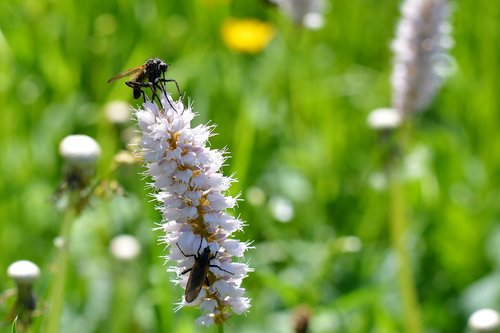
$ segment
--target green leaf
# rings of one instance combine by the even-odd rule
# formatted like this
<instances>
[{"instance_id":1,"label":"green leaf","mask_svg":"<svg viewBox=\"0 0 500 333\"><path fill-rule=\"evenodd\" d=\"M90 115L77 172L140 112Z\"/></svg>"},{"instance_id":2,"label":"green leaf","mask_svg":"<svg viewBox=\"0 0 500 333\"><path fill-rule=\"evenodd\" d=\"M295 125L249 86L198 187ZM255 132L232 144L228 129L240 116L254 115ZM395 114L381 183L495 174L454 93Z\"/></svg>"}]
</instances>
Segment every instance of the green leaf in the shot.
<instances>
[{"instance_id":1,"label":"green leaf","mask_svg":"<svg viewBox=\"0 0 500 333\"><path fill-rule=\"evenodd\" d=\"M17 316L16 316L12 324L11 331L11 333L15 333L17 332L16 327L17 322L18 318Z\"/></svg>"}]
</instances>

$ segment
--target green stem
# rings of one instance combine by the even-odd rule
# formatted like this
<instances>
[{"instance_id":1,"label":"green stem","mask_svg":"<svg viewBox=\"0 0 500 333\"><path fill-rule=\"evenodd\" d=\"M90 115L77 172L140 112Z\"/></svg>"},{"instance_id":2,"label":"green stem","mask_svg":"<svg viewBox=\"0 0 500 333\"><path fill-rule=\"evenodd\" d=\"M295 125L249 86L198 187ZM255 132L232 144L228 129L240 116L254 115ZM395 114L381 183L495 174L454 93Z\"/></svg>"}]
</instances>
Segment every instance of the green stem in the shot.
<instances>
[{"instance_id":1,"label":"green stem","mask_svg":"<svg viewBox=\"0 0 500 333\"><path fill-rule=\"evenodd\" d=\"M224 328L223 324L216 325L218 326L218 333L224 333Z\"/></svg>"},{"instance_id":2,"label":"green stem","mask_svg":"<svg viewBox=\"0 0 500 333\"><path fill-rule=\"evenodd\" d=\"M405 318L405 332L412 333L422 333L421 315L415 285L412 275L409 256L405 238L407 229L407 218L403 185L399 178L395 173L395 168L389 171L390 190L391 212L390 222L392 246L396 254L397 270L397 276L400 292L402 299Z\"/></svg>"},{"instance_id":3,"label":"green stem","mask_svg":"<svg viewBox=\"0 0 500 333\"><path fill-rule=\"evenodd\" d=\"M48 302L47 318L46 318L42 332L49 333L58 333L60 330L60 322L64 298L64 290L66 275L67 275L69 240L70 233L73 220L76 216L76 211L72 208L67 208L64 215L60 238L62 240L62 244L58 249L55 268L55 275L53 276L49 293Z\"/></svg>"}]
</instances>

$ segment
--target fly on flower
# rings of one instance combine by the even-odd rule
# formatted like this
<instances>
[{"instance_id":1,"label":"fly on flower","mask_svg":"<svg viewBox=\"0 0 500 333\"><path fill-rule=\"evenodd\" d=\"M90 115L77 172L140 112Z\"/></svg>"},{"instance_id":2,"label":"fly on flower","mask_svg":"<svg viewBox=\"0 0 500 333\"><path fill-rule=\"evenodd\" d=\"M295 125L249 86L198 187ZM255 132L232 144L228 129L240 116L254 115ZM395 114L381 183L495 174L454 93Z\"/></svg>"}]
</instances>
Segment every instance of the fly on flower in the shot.
<instances>
[{"instance_id":1,"label":"fly on flower","mask_svg":"<svg viewBox=\"0 0 500 333\"><path fill-rule=\"evenodd\" d=\"M208 286L210 285L208 277L208 272L210 267L214 267L232 275L234 275L233 273L226 270L217 265L209 264L212 259L216 258L218 251L211 255L210 247L206 246L201 254L200 253L203 241L203 238L201 238L199 247L196 254L186 255L177 243L176 244L182 254L186 257L194 257L195 262L192 267L182 272L181 275L191 272L187 284L185 291L185 299L187 303L193 302L198 296L204 283Z\"/></svg>"},{"instance_id":2,"label":"fly on flower","mask_svg":"<svg viewBox=\"0 0 500 333\"><path fill-rule=\"evenodd\" d=\"M165 79L165 73L168 69L168 64L158 58L153 58L148 60L147 60L145 64L128 70L117 75L111 78L107 81L109 83L128 76L134 76L130 80L125 82L125 84L133 89L133 95L136 100L142 95L145 102L146 100L146 95L142 88L150 88L152 92L152 101L155 97L159 99L157 93L157 89L166 94L165 88L164 84L171 82L175 83L178 92L180 97L180 90L177 81L173 79Z\"/></svg>"}]
</instances>

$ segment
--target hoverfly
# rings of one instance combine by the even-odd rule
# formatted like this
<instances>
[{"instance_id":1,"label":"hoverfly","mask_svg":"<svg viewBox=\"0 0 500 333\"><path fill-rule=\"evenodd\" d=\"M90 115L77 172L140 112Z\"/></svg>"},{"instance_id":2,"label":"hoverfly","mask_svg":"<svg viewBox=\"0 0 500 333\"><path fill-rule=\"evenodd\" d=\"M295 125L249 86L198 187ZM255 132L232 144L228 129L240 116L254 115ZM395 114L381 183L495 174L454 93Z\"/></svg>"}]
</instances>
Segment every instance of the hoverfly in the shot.
<instances>
[{"instance_id":1,"label":"hoverfly","mask_svg":"<svg viewBox=\"0 0 500 333\"><path fill-rule=\"evenodd\" d=\"M133 89L133 96L136 100L142 95L145 102L146 100L146 95L142 88L151 88L152 94L152 101L156 97L162 104L157 94L157 89L159 89L165 93L165 88L164 84L171 82L175 83L179 96L181 96L179 86L176 80L172 79L165 79L165 73L168 69L168 64L158 58L153 58L148 60L147 60L145 64L128 70L117 75L111 78L107 81L109 83L125 77L134 75L131 80L125 82L125 84Z\"/></svg>"},{"instance_id":2,"label":"hoverfly","mask_svg":"<svg viewBox=\"0 0 500 333\"><path fill-rule=\"evenodd\" d=\"M200 254L203 238L201 238L197 254L186 255L177 243L176 244L182 254L186 257L194 257L195 262L192 267L187 269L180 274L183 275L191 271L185 291L185 299L187 303L193 302L198 296L204 283L208 286L210 285L208 278L209 267L215 267L229 274L233 275L235 274L226 270L217 265L209 264L212 259L216 258L218 251L211 255L210 247L208 246L204 248L202 253Z\"/></svg>"}]
</instances>

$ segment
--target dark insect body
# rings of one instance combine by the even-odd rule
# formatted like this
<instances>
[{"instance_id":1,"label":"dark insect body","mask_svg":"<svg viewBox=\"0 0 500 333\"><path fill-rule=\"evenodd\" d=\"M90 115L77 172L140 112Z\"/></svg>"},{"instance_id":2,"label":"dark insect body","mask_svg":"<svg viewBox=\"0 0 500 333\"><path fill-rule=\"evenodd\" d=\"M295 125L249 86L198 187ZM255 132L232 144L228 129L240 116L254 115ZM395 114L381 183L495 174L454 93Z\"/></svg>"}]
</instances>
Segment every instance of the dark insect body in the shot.
<instances>
[{"instance_id":1,"label":"dark insect body","mask_svg":"<svg viewBox=\"0 0 500 333\"><path fill-rule=\"evenodd\" d=\"M135 99L139 99L141 95L146 102L146 95L143 88L150 88L152 92L152 101L156 98L161 102L157 94L157 89L166 94L165 84L169 82L175 83L179 96L181 96L179 87L177 81L173 79L166 79L165 74L168 69L168 64L158 58L153 58L148 60L147 60L145 64L128 70L113 77L106 82L110 83L127 76L133 76L130 80L125 82L125 84L133 89L133 95Z\"/></svg>"},{"instance_id":2,"label":"dark insect body","mask_svg":"<svg viewBox=\"0 0 500 333\"><path fill-rule=\"evenodd\" d=\"M203 238L201 238L197 254L191 254L189 255L185 254L177 243L176 244L182 254L186 257L194 257L195 261L192 267L180 273L182 275L190 272L185 292L185 299L187 303L193 302L198 296L204 283L208 286L210 285L208 278L209 267L214 267L232 275L235 275L217 265L209 264L212 259L216 258L218 251L212 254L209 246L205 247L200 255Z\"/></svg>"}]
</instances>

